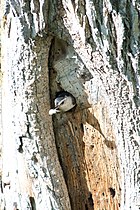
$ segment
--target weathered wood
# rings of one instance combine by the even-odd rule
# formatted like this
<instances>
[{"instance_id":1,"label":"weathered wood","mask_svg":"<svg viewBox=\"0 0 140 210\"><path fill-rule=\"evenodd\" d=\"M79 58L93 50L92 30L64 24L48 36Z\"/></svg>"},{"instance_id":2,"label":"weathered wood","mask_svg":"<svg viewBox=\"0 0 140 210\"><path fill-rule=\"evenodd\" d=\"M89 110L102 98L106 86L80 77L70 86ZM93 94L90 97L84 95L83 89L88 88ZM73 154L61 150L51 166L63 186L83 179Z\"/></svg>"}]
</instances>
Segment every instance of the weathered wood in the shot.
<instances>
[{"instance_id":1,"label":"weathered wood","mask_svg":"<svg viewBox=\"0 0 140 210\"><path fill-rule=\"evenodd\" d=\"M4 62L3 67L4 73L3 88L3 190L2 194L7 210L14 204L16 209L64 209L85 210L89 209L124 210L134 209L138 210L140 206L139 200L139 159L140 111L139 107L140 103L139 50L140 43L139 36L139 1L131 2L97 1L55 1L47 3L47 1L25 1L21 2L8 0L7 4L4 22L5 29L3 36L6 41L3 48ZM63 89L70 92L76 97L77 107L70 112L50 117L48 113L49 107L54 105L53 100L55 96L55 92ZM10 1L10 11L8 5Z\"/></svg>"},{"instance_id":2,"label":"weathered wood","mask_svg":"<svg viewBox=\"0 0 140 210\"><path fill-rule=\"evenodd\" d=\"M56 149L52 123L51 119L48 113L50 105L48 67L48 57L52 36L46 36L40 37L32 33L31 22L28 22L29 18L28 14L29 8L28 2L20 3L20 5L16 2L11 2L11 13L16 11L15 18L12 13L9 19L7 13L7 27L10 20L10 27L8 35L3 33L3 44L5 39L7 41L3 47L4 59L3 68L4 72L3 83L3 112L2 116L3 120L3 164L2 187L6 209L71 209L67 191L61 168L59 162Z\"/></svg>"},{"instance_id":3,"label":"weathered wood","mask_svg":"<svg viewBox=\"0 0 140 210\"><path fill-rule=\"evenodd\" d=\"M63 15L62 21L59 25L59 31L61 31L61 25L66 27L66 32L62 35L56 32L56 36L63 37L71 47L67 51L66 57L52 62L57 75L56 78L61 88L68 90L77 96L78 106L77 110L72 117L67 129L61 126L61 132L60 137L57 135L56 139L58 139L59 151L65 169L68 164L60 144L64 145L62 136L73 128L71 136L72 145L74 144L69 153L80 157L83 150L78 151L76 139L81 139L80 128L76 137L77 131L74 130L74 125L79 128L81 123L84 124L84 134L88 137L84 137L86 156L77 161L79 165L83 161L82 167L78 168L82 170L83 164L86 168L85 159L88 165L86 173L90 170L90 177L85 180L75 172L76 176L76 180L78 179L80 183L76 189L80 189L81 183L86 182L90 184L87 188L82 185L86 193L88 190L92 193L95 209L118 209L120 205L122 209L138 209L139 207L138 177L139 129L140 122L139 117L140 94L139 93L140 88L139 81L139 37L138 39L139 30L138 25L139 11L137 2L129 3L122 2L113 4L107 1L95 3L91 1L86 1L83 5L79 3L74 6L63 2L63 6L58 13ZM71 190L77 181L68 181L69 191L72 197L74 191L79 199L78 205L73 199L73 209L84 209L88 196L83 201L82 196L83 191ZM60 118L55 122L55 130L57 130L61 120L66 127L68 115L62 119ZM51 88L53 93L58 87L54 81L54 87ZM71 159L71 168L75 168L75 161ZM108 154L105 159L106 164L102 163L104 154ZM92 156L100 144L96 157ZM98 130L92 139L91 137L94 130ZM92 173L95 177L91 185ZM112 202L112 192L116 193ZM90 111L88 109L88 104L92 105ZM93 144L94 138L94 150L90 150ZM80 111L80 117L76 117ZM102 147L100 141L104 143ZM108 152L111 152L111 158ZM73 63L71 59L75 59ZM67 173L65 177L69 177ZM97 183L98 177L100 181ZM66 136L63 140L66 141Z\"/></svg>"}]
</instances>

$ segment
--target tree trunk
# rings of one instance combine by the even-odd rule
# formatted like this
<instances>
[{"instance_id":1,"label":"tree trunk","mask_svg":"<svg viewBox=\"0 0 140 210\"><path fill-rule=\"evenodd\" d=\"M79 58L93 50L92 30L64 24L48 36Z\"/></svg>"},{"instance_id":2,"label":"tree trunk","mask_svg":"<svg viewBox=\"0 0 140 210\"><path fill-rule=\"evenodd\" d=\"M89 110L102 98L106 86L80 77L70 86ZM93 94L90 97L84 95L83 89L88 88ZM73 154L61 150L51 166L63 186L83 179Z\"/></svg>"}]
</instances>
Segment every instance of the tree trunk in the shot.
<instances>
[{"instance_id":1,"label":"tree trunk","mask_svg":"<svg viewBox=\"0 0 140 210\"><path fill-rule=\"evenodd\" d=\"M139 183L139 137L140 133L139 126L140 118L139 71L139 32L139 1L131 2L97 1L56 1L50 2L37 0L25 1L8 0L3 7L2 60L3 79L2 122L3 129L2 134L2 170L1 193L1 209L13 210L28 209L37 210L41 209L74 210L119 210L127 210L131 209L138 210L140 206ZM74 95L78 105L69 112L58 114L52 117L48 114L50 107L54 107L54 101L55 93L61 90L66 90Z\"/></svg>"}]
</instances>

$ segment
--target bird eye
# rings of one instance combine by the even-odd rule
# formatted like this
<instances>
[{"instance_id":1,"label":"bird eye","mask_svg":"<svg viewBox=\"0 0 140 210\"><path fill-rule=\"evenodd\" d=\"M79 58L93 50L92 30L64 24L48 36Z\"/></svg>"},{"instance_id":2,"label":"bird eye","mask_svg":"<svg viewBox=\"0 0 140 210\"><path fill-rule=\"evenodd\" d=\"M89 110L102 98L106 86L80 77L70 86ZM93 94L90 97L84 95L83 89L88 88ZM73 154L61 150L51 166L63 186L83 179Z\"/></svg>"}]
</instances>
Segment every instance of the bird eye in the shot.
<instances>
[{"instance_id":1,"label":"bird eye","mask_svg":"<svg viewBox=\"0 0 140 210\"><path fill-rule=\"evenodd\" d=\"M62 106L64 104L64 100L61 104Z\"/></svg>"}]
</instances>

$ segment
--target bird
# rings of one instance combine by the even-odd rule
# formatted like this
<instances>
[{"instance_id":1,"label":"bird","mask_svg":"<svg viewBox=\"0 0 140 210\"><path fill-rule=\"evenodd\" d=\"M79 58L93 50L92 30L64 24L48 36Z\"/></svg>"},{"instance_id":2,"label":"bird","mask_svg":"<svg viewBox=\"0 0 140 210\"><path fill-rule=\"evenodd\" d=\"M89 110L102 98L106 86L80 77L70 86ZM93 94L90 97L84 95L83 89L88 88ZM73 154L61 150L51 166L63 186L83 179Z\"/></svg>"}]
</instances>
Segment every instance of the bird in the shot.
<instances>
[{"instance_id":1,"label":"bird","mask_svg":"<svg viewBox=\"0 0 140 210\"><path fill-rule=\"evenodd\" d=\"M54 101L55 107L54 109L50 109L49 111L49 115L51 115L62 112L66 112L70 110L76 106L76 100L74 96L70 93L66 91L60 91L56 93L56 96Z\"/></svg>"}]
</instances>

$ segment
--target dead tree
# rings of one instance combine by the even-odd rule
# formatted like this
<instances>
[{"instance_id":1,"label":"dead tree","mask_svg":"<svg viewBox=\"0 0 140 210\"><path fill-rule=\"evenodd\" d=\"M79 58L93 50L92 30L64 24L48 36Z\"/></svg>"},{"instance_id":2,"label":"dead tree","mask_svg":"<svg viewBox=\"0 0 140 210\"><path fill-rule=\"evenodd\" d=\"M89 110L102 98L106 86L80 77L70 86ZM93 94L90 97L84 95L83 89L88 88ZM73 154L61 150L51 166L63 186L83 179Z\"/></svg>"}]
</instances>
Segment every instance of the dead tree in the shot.
<instances>
[{"instance_id":1,"label":"dead tree","mask_svg":"<svg viewBox=\"0 0 140 210\"><path fill-rule=\"evenodd\" d=\"M140 7L138 0L130 2L123 1L110 1L106 0L100 1L46 1L34 0L26 1L8 0L3 6L2 56L3 85L2 102L2 167L1 190L1 209L12 210L42 209L47 210L55 209L60 210L103 210L126 210L133 209L138 210L140 206L139 183L139 158L140 112L139 77L140 73L139 58L140 35L139 24ZM55 93L62 90L66 90L75 96L77 105L71 112L57 114L52 117L48 114L50 107L54 106Z\"/></svg>"}]
</instances>

